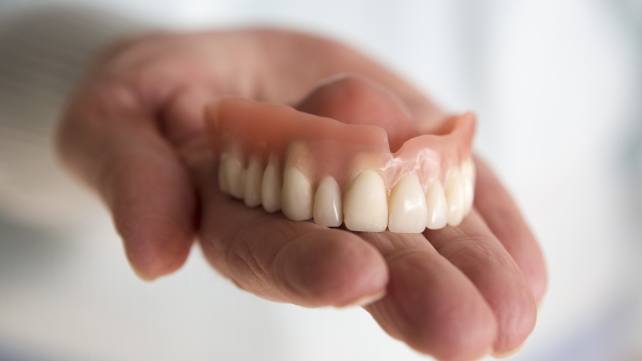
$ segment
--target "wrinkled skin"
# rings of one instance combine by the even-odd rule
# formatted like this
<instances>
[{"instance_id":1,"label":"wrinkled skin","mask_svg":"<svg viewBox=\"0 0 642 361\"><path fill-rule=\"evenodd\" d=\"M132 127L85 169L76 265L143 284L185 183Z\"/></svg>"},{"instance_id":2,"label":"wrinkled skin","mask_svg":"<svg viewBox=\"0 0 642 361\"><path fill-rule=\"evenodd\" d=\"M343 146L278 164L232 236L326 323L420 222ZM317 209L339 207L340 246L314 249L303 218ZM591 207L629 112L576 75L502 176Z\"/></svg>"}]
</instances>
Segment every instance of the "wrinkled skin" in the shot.
<instances>
[{"instance_id":1,"label":"wrinkled skin","mask_svg":"<svg viewBox=\"0 0 642 361\"><path fill-rule=\"evenodd\" d=\"M386 332L415 349L444 360L470 360L490 352L497 354L509 353L523 343L535 324L538 303L545 292L547 281L542 253L512 199L487 166L478 159L475 209L459 227L410 235L383 233L370 234L323 228L310 222L294 222L226 198L216 188L215 166L207 143L203 106L220 96L229 95L294 104L313 89L321 79L340 73L349 74L338 80L347 95L323 102L324 112L365 118L372 107L366 107L369 81L380 84L397 97L412 117L426 120L442 115L434 104L405 81L363 55L337 42L308 35L269 29L250 29L237 31L190 34L160 34L125 40L107 49L95 62L69 103L58 133L59 151L67 166L100 195L113 216L114 224L122 238L129 261L140 276L150 280L179 269L197 238L213 267L243 289L265 298L307 306L343 306L377 299L364 307Z\"/></svg>"}]
</instances>

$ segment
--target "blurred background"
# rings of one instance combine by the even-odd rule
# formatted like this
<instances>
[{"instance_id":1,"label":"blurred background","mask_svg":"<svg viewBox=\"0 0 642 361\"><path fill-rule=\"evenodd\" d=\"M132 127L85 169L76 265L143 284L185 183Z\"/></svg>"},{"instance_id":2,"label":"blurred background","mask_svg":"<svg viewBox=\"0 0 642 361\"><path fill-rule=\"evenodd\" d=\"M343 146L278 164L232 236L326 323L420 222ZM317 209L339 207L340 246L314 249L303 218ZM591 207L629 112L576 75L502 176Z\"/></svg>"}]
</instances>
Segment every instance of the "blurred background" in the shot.
<instances>
[{"instance_id":1,"label":"blurred background","mask_svg":"<svg viewBox=\"0 0 642 361\"><path fill-rule=\"evenodd\" d=\"M542 243L549 267L550 288L540 310L538 325L530 339L512 360L642 360L642 43L642 0L499 1L403 1L191 0L175 1L93 0L65 2L0 0L0 360L335 360L426 360L384 334L364 310L307 309L264 301L236 289L207 266L197 248L179 273L150 284L140 281L129 268L106 212L59 169L51 150L51 138L62 102L93 50L123 34L151 28L196 29L227 25L270 24L307 30L338 37L376 57L419 85L450 110L475 110L481 118L476 147L493 163L518 200Z\"/></svg>"}]
</instances>

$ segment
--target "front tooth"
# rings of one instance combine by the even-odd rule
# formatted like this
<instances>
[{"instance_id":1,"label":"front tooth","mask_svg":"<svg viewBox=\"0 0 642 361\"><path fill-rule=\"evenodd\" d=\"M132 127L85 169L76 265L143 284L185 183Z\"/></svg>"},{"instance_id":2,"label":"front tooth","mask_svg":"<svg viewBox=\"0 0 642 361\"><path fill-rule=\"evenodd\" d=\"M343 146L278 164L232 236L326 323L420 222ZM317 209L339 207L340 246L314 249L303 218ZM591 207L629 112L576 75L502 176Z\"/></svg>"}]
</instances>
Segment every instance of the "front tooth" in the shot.
<instances>
[{"instance_id":1,"label":"front tooth","mask_svg":"<svg viewBox=\"0 0 642 361\"><path fill-rule=\"evenodd\" d=\"M463 186L464 198L464 214L467 214L472 208L474 201L475 175L475 167L472 158L469 158L463 162L461 166L461 170Z\"/></svg>"},{"instance_id":2,"label":"front tooth","mask_svg":"<svg viewBox=\"0 0 642 361\"><path fill-rule=\"evenodd\" d=\"M464 213L464 194L461 174L458 168L453 168L447 177L445 193L448 205L448 224L451 226L456 226L461 223Z\"/></svg>"},{"instance_id":3,"label":"front tooth","mask_svg":"<svg viewBox=\"0 0 642 361\"><path fill-rule=\"evenodd\" d=\"M448 205L443 187L440 181L436 180L430 187L426 196L427 212L427 228L434 230L444 228L448 222Z\"/></svg>"},{"instance_id":4,"label":"front tooth","mask_svg":"<svg viewBox=\"0 0 642 361\"><path fill-rule=\"evenodd\" d=\"M388 225L390 231L398 233L421 233L425 229L428 216L425 195L418 177L414 172L405 176L399 181L391 192L389 204L389 211L390 215Z\"/></svg>"},{"instance_id":5,"label":"front tooth","mask_svg":"<svg viewBox=\"0 0 642 361\"><path fill-rule=\"evenodd\" d=\"M339 227L342 223L342 206L340 189L338 184L334 178L330 176L326 176L321 181L316 191L314 200L313 217L315 223L329 227Z\"/></svg>"},{"instance_id":6,"label":"front tooth","mask_svg":"<svg viewBox=\"0 0 642 361\"><path fill-rule=\"evenodd\" d=\"M257 206L261 204L261 193L263 173L262 165L260 159L257 157L252 157L249 162L249 164L246 173L246 177L244 193L244 200L245 204L249 207L253 207Z\"/></svg>"},{"instance_id":7,"label":"front tooth","mask_svg":"<svg viewBox=\"0 0 642 361\"><path fill-rule=\"evenodd\" d=\"M347 228L353 231L380 232L385 230L388 222L387 196L384 182L380 175L374 170L365 170L358 175L351 184L346 193L344 201L344 222Z\"/></svg>"},{"instance_id":8,"label":"front tooth","mask_svg":"<svg viewBox=\"0 0 642 361\"><path fill-rule=\"evenodd\" d=\"M275 156L271 156L266 167L263 177L261 187L261 202L265 210L270 213L278 211L281 207L281 180L278 160Z\"/></svg>"},{"instance_id":9,"label":"front tooth","mask_svg":"<svg viewBox=\"0 0 642 361\"><path fill-rule=\"evenodd\" d=\"M296 221L302 221L312 218L312 210L313 192L310 180L297 168L289 166L284 170L282 196L282 211L288 219Z\"/></svg>"}]
</instances>

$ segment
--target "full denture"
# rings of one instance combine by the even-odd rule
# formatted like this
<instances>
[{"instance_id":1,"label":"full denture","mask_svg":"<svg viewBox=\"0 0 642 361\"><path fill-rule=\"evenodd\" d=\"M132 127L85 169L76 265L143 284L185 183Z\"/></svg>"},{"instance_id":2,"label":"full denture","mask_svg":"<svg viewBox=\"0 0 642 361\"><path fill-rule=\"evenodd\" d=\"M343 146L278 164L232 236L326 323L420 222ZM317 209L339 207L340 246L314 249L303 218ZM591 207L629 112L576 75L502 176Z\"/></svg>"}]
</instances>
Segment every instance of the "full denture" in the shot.
<instances>
[{"instance_id":1,"label":"full denture","mask_svg":"<svg viewBox=\"0 0 642 361\"><path fill-rule=\"evenodd\" d=\"M221 191L243 201L247 207L262 206L268 213L280 211L289 219L296 221L312 221L323 226L336 227L343 225L352 231L412 233L458 225L471 209L474 196L475 169L470 153L475 124L474 115L467 113L443 118L431 134L422 134L414 128L406 132L405 141L397 143L398 149L391 149L386 128L375 125L345 123L331 118L314 115L286 106L227 97L208 108L207 115L214 152L218 162L218 186Z\"/></svg>"}]
</instances>

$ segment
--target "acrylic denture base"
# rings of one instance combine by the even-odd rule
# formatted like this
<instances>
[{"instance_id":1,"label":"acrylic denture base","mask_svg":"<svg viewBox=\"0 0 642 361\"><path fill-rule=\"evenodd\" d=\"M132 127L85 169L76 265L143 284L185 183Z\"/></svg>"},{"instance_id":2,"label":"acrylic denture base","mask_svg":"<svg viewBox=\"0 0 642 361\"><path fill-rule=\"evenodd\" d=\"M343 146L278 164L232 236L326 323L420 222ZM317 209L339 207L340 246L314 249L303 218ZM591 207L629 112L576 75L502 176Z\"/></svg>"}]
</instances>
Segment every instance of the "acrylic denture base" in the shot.
<instances>
[{"instance_id":1,"label":"acrylic denture base","mask_svg":"<svg viewBox=\"0 0 642 361\"><path fill-rule=\"evenodd\" d=\"M412 233L458 225L472 207L474 195L475 169L470 153L475 124L474 116L469 113L443 118L436 134L423 134L417 131L397 148L391 151L386 131L376 125L344 123L331 118L313 115L285 106L238 99L225 99L208 109L207 114L214 151L218 161L218 186L221 191L244 202L247 207L262 207L267 212L280 212L293 221L311 221L327 227L343 226L352 231Z\"/></svg>"}]
</instances>

